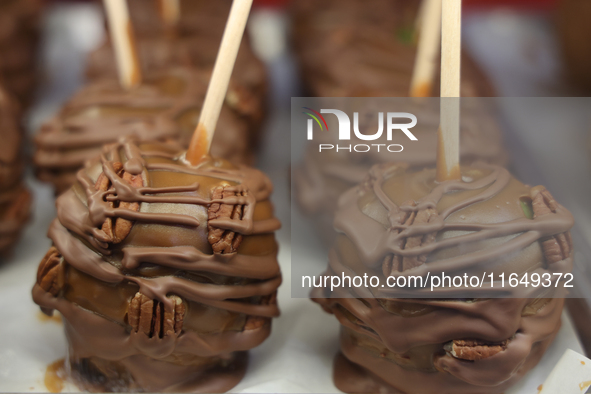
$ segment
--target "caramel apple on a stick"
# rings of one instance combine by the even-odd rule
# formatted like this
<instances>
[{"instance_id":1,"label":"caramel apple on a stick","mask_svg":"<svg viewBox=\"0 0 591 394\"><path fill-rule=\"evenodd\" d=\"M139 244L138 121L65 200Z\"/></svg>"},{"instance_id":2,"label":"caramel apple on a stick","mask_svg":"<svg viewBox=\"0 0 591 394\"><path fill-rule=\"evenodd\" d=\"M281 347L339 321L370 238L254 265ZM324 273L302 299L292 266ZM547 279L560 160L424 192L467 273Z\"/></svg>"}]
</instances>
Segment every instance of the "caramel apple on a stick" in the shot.
<instances>
[{"instance_id":1,"label":"caramel apple on a stick","mask_svg":"<svg viewBox=\"0 0 591 394\"><path fill-rule=\"evenodd\" d=\"M222 159L210 158L194 168L183 160L184 150L173 144L126 140L105 147L101 156L79 171L75 185L56 200L57 215L48 232L53 244L39 266L33 299L47 313L57 310L62 315L68 344L68 360L71 377L80 388L92 391L201 392L224 392L236 385L245 374L248 350L257 346L270 335L272 317L277 317L276 292L281 282L274 231L280 227L269 199L273 187L265 174L247 167L237 167Z\"/></svg>"},{"instance_id":2,"label":"caramel apple on a stick","mask_svg":"<svg viewBox=\"0 0 591 394\"><path fill-rule=\"evenodd\" d=\"M405 164L385 163L372 167L362 183L344 193L339 199L334 224L336 240L329 254L329 266L323 277L367 276L377 277L379 282L368 287L347 286L315 289L312 297L328 312L334 314L341 324L340 351L334 362L334 382L339 389L347 393L480 394L502 394L538 363L559 330L566 289L560 285L552 289L533 286L505 288L496 278L537 274L538 278L569 275L573 268L573 247L569 231L574 223L572 215L542 186L531 187L519 182L504 168L483 163L460 167L458 155L459 102L446 103L447 97L457 97L459 92L459 23L461 0L445 0L443 13L441 126L437 168L415 169ZM428 278L483 277L488 274L495 278L495 284L467 285L445 284L429 287Z\"/></svg>"},{"instance_id":3,"label":"caramel apple on a stick","mask_svg":"<svg viewBox=\"0 0 591 394\"><path fill-rule=\"evenodd\" d=\"M131 34L121 34L130 31L123 0L111 0L107 3L113 7L112 13L116 15L111 23L114 42L120 42L114 47L122 48L117 54L120 83L108 78L94 81L84 87L67 102L57 115L44 123L35 139L37 149L34 156L37 175L40 179L53 184L58 195L74 183L76 174L86 160L100 154L102 145L115 142L122 136L133 135L142 140L177 140L187 148L200 114L210 75L208 70L180 66L170 67L146 74L138 85L140 75L137 57L127 53L128 49L133 54L135 46ZM253 163L258 133L252 133L253 124L247 115L251 100L246 99L241 89L232 82L221 107L220 126L221 130L212 142L212 154L226 158L235 163Z\"/></svg>"},{"instance_id":4,"label":"caramel apple on a stick","mask_svg":"<svg viewBox=\"0 0 591 394\"><path fill-rule=\"evenodd\" d=\"M79 387L93 391L224 392L235 386L246 373L247 351L263 342L270 333L271 319L279 315L275 294L281 281L274 233L280 226L269 200L272 189L269 179L259 171L243 166L237 167L225 160L211 157L206 146L197 156L172 143L124 140L104 147L101 158L87 163L77 174L75 185L57 199L58 216L51 225L49 235L54 244L40 263L33 298L47 314L57 309L63 315L69 347L68 361L73 378ZM220 64L233 64L235 53L220 50ZM246 20L247 12L239 15Z\"/></svg>"}]
</instances>

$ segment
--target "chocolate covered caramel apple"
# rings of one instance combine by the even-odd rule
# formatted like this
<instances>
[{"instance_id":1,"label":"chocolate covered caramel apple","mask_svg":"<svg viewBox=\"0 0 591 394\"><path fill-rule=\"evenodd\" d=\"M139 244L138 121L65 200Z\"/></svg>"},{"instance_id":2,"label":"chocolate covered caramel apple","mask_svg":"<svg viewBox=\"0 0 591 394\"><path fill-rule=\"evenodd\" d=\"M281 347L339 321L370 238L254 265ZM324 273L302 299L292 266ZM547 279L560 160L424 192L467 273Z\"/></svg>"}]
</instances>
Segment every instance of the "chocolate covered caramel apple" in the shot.
<instances>
[{"instance_id":1,"label":"chocolate covered caramel apple","mask_svg":"<svg viewBox=\"0 0 591 394\"><path fill-rule=\"evenodd\" d=\"M232 4L232 0L218 0L214 1L206 0L179 0L180 13L179 18L175 26L170 26L165 22L163 6L167 0L129 0L128 4L130 12L130 16L136 33L142 36L153 35L175 34L184 36L195 35L217 37L217 41L220 42L230 10ZM175 30L171 33L171 29Z\"/></svg>"},{"instance_id":2,"label":"chocolate covered caramel apple","mask_svg":"<svg viewBox=\"0 0 591 394\"><path fill-rule=\"evenodd\" d=\"M210 158L197 166L186 165L183 152L171 144L132 142L128 140L106 146L101 157L78 172L76 184L57 199L57 215L48 233L54 244L40 263L33 299L47 313L57 309L63 317L69 347L68 358L70 373L80 388L95 391L159 391L224 392L236 385L245 373L248 351L263 342L270 333L272 318L280 315L276 303L276 291L281 282L274 233L280 226L269 200L272 189L269 179L259 171L243 166L237 167L222 159Z\"/></svg>"},{"instance_id":3,"label":"chocolate covered caramel apple","mask_svg":"<svg viewBox=\"0 0 591 394\"><path fill-rule=\"evenodd\" d=\"M409 93L417 48L416 23L420 0L329 0L323 1L301 0L292 3L292 16L293 40L305 90L312 96L319 97L406 97ZM462 60L462 74L461 95L467 97L489 97L495 95L490 82L468 55L464 54ZM437 79L432 85L437 88L430 92L434 97L439 95Z\"/></svg>"},{"instance_id":4,"label":"chocolate covered caramel apple","mask_svg":"<svg viewBox=\"0 0 591 394\"><path fill-rule=\"evenodd\" d=\"M124 135L132 135L142 140L178 140L184 146L188 145L199 116L211 73L193 69L176 67L149 76L140 87L132 90L124 90L116 79L106 79L94 82L83 88L64 106L58 114L43 125L35 139L37 149L34 156L37 174L40 180L54 184L57 195L70 187L75 180L77 171L82 167L85 161L100 154L102 145L114 142ZM256 136L251 133L248 121L227 103L233 103L236 94L231 84L221 113L219 131L213 140L212 153L236 163L249 163L253 161L253 152Z\"/></svg>"},{"instance_id":5,"label":"chocolate covered caramel apple","mask_svg":"<svg viewBox=\"0 0 591 394\"><path fill-rule=\"evenodd\" d=\"M181 65L186 67L197 68L209 72L214 65L220 40L207 37L194 36L171 38L164 36L152 36L144 37L140 36L137 40L137 46L139 61L143 71L147 74L158 73L171 67ZM237 66L234 70L227 102L228 106L235 111L248 122L251 132L255 133L259 130L264 117L266 106L267 88L266 71L264 65L254 54L247 41L243 41L237 59ZM88 56L87 76L92 80L103 78L115 78L117 74L115 58L111 44L107 41Z\"/></svg>"},{"instance_id":6,"label":"chocolate covered caramel apple","mask_svg":"<svg viewBox=\"0 0 591 394\"><path fill-rule=\"evenodd\" d=\"M36 57L40 33L41 15L43 7L43 0L0 0L0 77L7 90L23 105L28 105L31 101L37 79L37 66Z\"/></svg>"},{"instance_id":7,"label":"chocolate covered caramel apple","mask_svg":"<svg viewBox=\"0 0 591 394\"><path fill-rule=\"evenodd\" d=\"M0 145L0 257L9 254L15 244L30 216L31 196L23 181L24 160L22 150L23 134L20 129L20 111L19 106L15 101L4 89L0 87L0 137L2 141Z\"/></svg>"},{"instance_id":8,"label":"chocolate covered caramel apple","mask_svg":"<svg viewBox=\"0 0 591 394\"><path fill-rule=\"evenodd\" d=\"M214 67L225 24L232 2L224 0L213 1L205 0L180 1L180 18L176 26L167 26L159 14L161 1L155 0L129 1L129 11L135 34L140 66L145 73L150 74L174 66L180 65L210 70ZM267 73L263 63L255 54L246 35L242 40L232 77L232 99L227 103L250 121L253 133L259 130L265 111L267 95ZM92 80L107 77L115 77L117 73L114 50L111 41L107 40L88 56L86 75Z\"/></svg>"},{"instance_id":9,"label":"chocolate covered caramel apple","mask_svg":"<svg viewBox=\"0 0 591 394\"><path fill-rule=\"evenodd\" d=\"M573 217L543 186L529 187L514 179L507 170L494 165L478 164L461 167L462 180L435 182L435 169L412 170L402 165L387 164L373 167L364 182L344 194L339 201L335 224L338 237L330 254L327 275L376 275L386 284L386 277L441 275L443 271L448 276L482 273L515 273L564 274L572 271L573 253L569 230L573 225ZM565 292L563 286L518 288L496 287L472 288L410 288L386 287L322 289L313 295L325 310L335 314L341 324L341 352L335 359L334 381L340 390L351 393L382 392L407 394L501 394L536 365L559 330ZM495 298L494 294L508 298Z\"/></svg>"},{"instance_id":10,"label":"chocolate covered caramel apple","mask_svg":"<svg viewBox=\"0 0 591 394\"><path fill-rule=\"evenodd\" d=\"M322 238L329 244L334 240L333 222L336 206L334 202L346 191L362 181L371 167L379 163L407 163L412 169L435 165L437 146L438 112L435 108L436 101L427 101L424 106L414 106L403 100L391 103L391 106L416 114L419 121L411 131L418 141L410 141L403 133L393 134L393 139L387 142L385 137L375 141L363 141L353 134L350 141L339 141L337 132L315 132L313 142L307 146L302 162L293 169L293 192L299 207L307 216L311 217ZM508 157L498 125L491 111L479 102L467 103L475 105L465 106L461 123L460 151L462 162L467 163L478 161L502 165L506 164ZM338 145L345 146L370 143L381 143L385 145L379 149L374 148L366 152L361 149L357 152L353 151L330 149L319 151L319 144ZM378 123L378 113L375 109L359 116L361 120L359 129L373 131ZM336 116L325 116L330 130L339 130L335 121ZM401 144L404 149L400 152L396 147L392 153L385 146L392 144Z\"/></svg>"}]
</instances>

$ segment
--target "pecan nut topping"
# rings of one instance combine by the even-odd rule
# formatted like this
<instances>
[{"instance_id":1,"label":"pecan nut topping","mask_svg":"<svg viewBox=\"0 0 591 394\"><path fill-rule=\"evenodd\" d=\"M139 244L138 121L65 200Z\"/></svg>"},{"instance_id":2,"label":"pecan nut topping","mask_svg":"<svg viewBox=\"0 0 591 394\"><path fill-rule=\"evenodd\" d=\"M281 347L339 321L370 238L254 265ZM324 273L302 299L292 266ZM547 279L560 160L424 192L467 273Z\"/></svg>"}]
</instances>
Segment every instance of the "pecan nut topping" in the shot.
<instances>
[{"instance_id":1,"label":"pecan nut topping","mask_svg":"<svg viewBox=\"0 0 591 394\"><path fill-rule=\"evenodd\" d=\"M449 354L455 358L463 360L474 361L482 360L493 356L507 349L509 343L508 339L499 343L493 343L475 340L454 340L443 347Z\"/></svg>"},{"instance_id":2,"label":"pecan nut topping","mask_svg":"<svg viewBox=\"0 0 591 394\"><path fill-rule=\"evenodd\" d=\"M132 221L123 218L113 217L108 217L103 224L101 228L105 234L109 242L116 244L122 242L130 232L133 225ZM125 171L121 162L114 162L113 168L117 175L134 188L138 188L143 186L143 181L141 175L133 175ZM110 201L108 203L110 207L130 210L135 212L139 211L140 206L139 202ZM95 190L108 192L111 187L111 180L102 172L95 183Z\"/></svg>"},{"instance_id":3,"label":"pecan nut topping","mask_svg":"<svg viewBox=\"0 0 591 394\"><path fill-rule=\"evenodd\" d=\"M419 266L425 263L427 259L427 255L408 256L392 255L388 255L382 264L382 270L385 276L389 276L394 272L402 272ZM419 225L429 223L439 215L435 209L429 208L417 211L401 211L400 216L399 223L405 226ZM406 250L417 248L421 246L426 245L435 241L435 233L415 236L400 240L396 246ZM402 205L416 207L415 201L410 201ZM399 229L398 233L402 232Z\"/></svg>"},{"instance_id":4,"label":"pecan nut topping","mask_svg":"<svg viewBox=\"0 0 591 394\"><path fill-rule=\"evenodd\" d=\"M55 297L58 295L61 289L62 285L61 275L64 259L56 248L53 245L48 251L41 261L37 273L37 283L44 291L49 293Z\"/></svg>"},{"instance_id":5,"label":"pecan nut topping","mask_svg":"<svg viewBox=\"0 0 591 394\"><path fill-rule=\"evenodd\" d=\"M214 254L227 254L236 252L242 240L242 235L229 230L217 228L208 223L208 240L213 250ZM213 203L209 206L208 213L208 221L224 218L235 220L242 220L244 206L237 204ZM212 200L217 200L240 196L246 196L246 192L228 190L229 186L218 186L212 192Z\"/></svg>"},{"instance_id":6,"label":"pecan nut topping","mask_svg":"<svg viewBox=\"0 0 591 394\"><path fill-rule=\"evenodd\" d=\"M558 234L542 239L542 247L547 263L552 264L565 259L570 256L572 249L572 239L569 231ZM547 190L541 186L532 188L531 192L533 215L534 218L554 213L558 210L558 204Z\"/></svg>"},{"instance_id":7,"label":"pecan nut topping","mask_svg":"<svg viewBox=\"0 0 591 394\"><path fill-rule=\"evenodd\" d=\"M134 333L142 333L151 338L155 337L160 338L177 335L181 333L183 326L183 321L186 308L183 300L179 297L174 295L167 297L173 301L173 306L172 310L167 310L162 302L151 299L138 291L130 303L128 309L128 322Z\"/></svg>"}]
</instances>

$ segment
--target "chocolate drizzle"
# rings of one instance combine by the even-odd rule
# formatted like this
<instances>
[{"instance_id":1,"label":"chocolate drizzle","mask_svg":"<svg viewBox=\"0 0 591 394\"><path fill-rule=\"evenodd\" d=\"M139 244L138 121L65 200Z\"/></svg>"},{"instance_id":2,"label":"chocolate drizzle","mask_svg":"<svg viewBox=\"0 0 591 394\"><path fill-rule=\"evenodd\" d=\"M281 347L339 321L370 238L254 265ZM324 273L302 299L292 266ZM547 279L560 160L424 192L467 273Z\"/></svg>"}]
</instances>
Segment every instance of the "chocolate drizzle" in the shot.
<instances>
[{"instance_id":1,"label":"chocolate drizzle","mask_svg":"<svg viewBox=\"0 0 591 394\"><path fill-rule=\"evenodd\" d=\"M183 146L187 146L195 127L210 75L209 71L174 67L148 75L144 84L131 91L123 91L117 79L104 79L91 83L78 92L62 109L58 114L43 125L35 139L37 148L34 158L38 177L55 185L58 194L72 185L76 180L76 173L88 159L100 155L102 145L115 142L123 136L133 136L142 141L158 140L163 141L176 140ZM251 137L248 126L237 112L225 104L221 113L219 130L212 144L212 153L239 163L251 162Z\"/></svg>"},{"instance_id":2,"label":"chocolate drizzle","mask_svg":"<svg viewBox=\"0 0 591 394\"><path fill-rule=\"evenodd\" d=\"M234 352L246 351L262 342L270 332L270 318L280 315L276 303L264 301L274 295L282 280L276 258L277 246L272 235L281 225L272 214L269 198L272 188L268 179L256 170L245 167L235 167L220 159L213 159L196 167L189 167L174 145L135 143L127 140L105 147L102 156L77 173L77 184L57 199L58 215L48 232L65 263L65 287L54 297L37 284L33 290L34 300L45 310L58 309L64 317L70 348L70 361L74 367L84 360L108 360L114 368L126 368L132 376L121 388L139 386L144 390L172 390L177 382L171 380L173 375L180 380L195 381L185 389L201 390L204 372L221 368L219 374L228 374L234 362L240 359ZM232 253L214 254L207 239L210 226L234 232L244 239ZM128 221L133 224L127 236L115 244L104 232L103 223L109 218ZM207 207L221 203L231 205L242 205L241 216L207 220ZM138 368L146 357L176 373L148 378ZM160 330L168 333L166 320L175 315L179 302L186 306L181 331L171 335L160 335ZM219 199L211 198L213 191L221 185L229 190L241 190L241 195ZM236 365L235 378L208 387L215 391L229 389L228 383L236 384L243 370ZM142 295L142 308L154 307L154 315L141 316L138 311L137 293ZM263 323L255 328L245 325L249 318L262 319ZM121 176L121 170L142 179L141 184ZM105 176L108 180L108 188L95 188ZM127 317L128 307L133 309L132 326ZM139 204L139 210L131 209L123 202ZM148 328L149 319L163 328ZM181 373L181 364L194 367Z\"/></svg>"},{"instance_id":3,"label":"chocolate drizzle","mask_svg":"<svg viewBox=\"0 0 591 394\"><path fill-rule=\"evenodd\" d=\"M573 216L542 187L531 188L520 183L501 167L479 164L462 168L463 180L436 183L434 170L409 170L405 165L375 165L363 183L345 193L339 200L335 223L339 235L329 257L328 275L379 275L385 283L385 276L436 275L477 275L484 271L496 273L566 273L572 270L573 258L569 230L573 224ZM315 300L327 311L335 314L341 324L341 353L335 361L335 384L344 392L374 392L382 390L404 393L502 393L537 363L559 329L565 288L512 289L506 286L501 293L490 289L469 290L379 288L323 289L314 293ZM520 202L530 197L534 214L529 217L522 209ZM557 259L556 248L544 248L544 242L557 240L562 246ZM408 266L392 263L412 260Z\"/></svg>"},{"instance_id":4,"label":"chocolate drizzle","mask_svg":"<svg viewBox=\"0 0 591 394\"><path fill-rule=\"evenodd\" d=\"M465 253L448 258L438 259L432 258L427 262L402 273L406 275L425 275L427 271L436 274L470 269L499 260L501 256L508 255L523 250L529 245L544 238L567 232L572 227L574 220L571 214L563 207L558 205L552 214L538 216L531 219L524 217L508 221L472 222L465 220L447 220L453 215L462 210L480 203L484 204L507 188L512 178L505 168L484 165L473 166L491 173L471 182L457 181L445 182L437 185L425 196L410 203L398 205L392 201L383 188L387 178L392 176L392 172L396 172L396 167L386 165L372 167L368 180L361 191L373 192L380 204L386 209L388 222L386 228L379 222L368 223L369 218L355 203L359 198L359 190L354 189L345 193L339 204L339 211L335 219L335 229L348 235L355 246L361 260L370 268L374 269L383 262L384 257L391 254L405 257L416 257L432 254L443 249L464 247L469 244L497 238L509 237L508 241L490 248L481 248L470 253ZM473 195L447 207L440 212L427 223L403 224L400 219L405 213L418 212L430 209L437 210L439 204L444 196L460 192L468 193L474 191ZM400 247L400 240L415 237L424 237L436 233L446 234L453 231L467 233L451 237L444 237L436 241L408 249ZM431 182L431 171L423 171L415 174L410 187ZM358 225L365 222L366 232L355 231ZM562 270L570 267L558 265ZM510 202L516 205L518 199ZM552 269L553 264L545 268ZM391 275L399 274L392 271ZM488 264L487 269L493 268Z\"/></svg>"}]
</instances>

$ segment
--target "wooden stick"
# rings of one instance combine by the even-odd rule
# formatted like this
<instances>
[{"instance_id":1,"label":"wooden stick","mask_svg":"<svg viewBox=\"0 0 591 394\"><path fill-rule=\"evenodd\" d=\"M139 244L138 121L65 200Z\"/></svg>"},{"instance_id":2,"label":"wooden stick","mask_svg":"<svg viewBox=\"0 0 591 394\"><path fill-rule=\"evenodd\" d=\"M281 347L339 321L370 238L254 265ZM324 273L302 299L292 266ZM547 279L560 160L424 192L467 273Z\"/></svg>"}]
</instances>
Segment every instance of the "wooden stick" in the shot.
<instances>
[{"instance_id":1,"label":"wooden stick","mask_svg":"<svg viewBox=\"0 0 591 394\"><path fill-rule=\"evenodd\" d=\"M242 39L253 0L234 0L231 9L215 64L202 109L198 125L194 133L188 150L185 157L192 165L196 165L208 156L211 144L221 109L226 96L229 83L240 45Z\"/></svg>"},{"instance_id":2,"label":"wooden stick","mask_svg":"<svg viewBox=\"0 0 591 394\"><path fill-rule=\"evenodd\" d=\"M120 82L125 89L130 89L140 85L142 77L133 30L129 17L129 13L126 0L104 0L105 8L107 12L107 18L109 25L112 43L114 48Z\"/></svg>"},{"instance_id":3,"label":"wooden stick","mask_svg":"<svg viewBox=\"0 0 591 394\"><path fill-rule=\"evenodd\" d=\"M437 169L437 181L455 180L461 178L460 170L459 151L460 105L459 107L460 85L461 41L461 0L444 0L442 12L442 43L441 66L441 121L438 136Z\"/></svg>"},{"instance_id":4,"label":"wooden stick","mask_svg":"<svg viewBox=\"0 0 591 394\"><path fill-rule=\"evenodd\" d=\"M419 33L419 40L415 63L411 82L410 97L427 97L431 96L433 81L437 67L437 60L441 43L440 39L441 29L441 0L423 0L420 22Z\"/></svg>"},{"instance_id":5,"label":"wooden stick","mask_svg":"<svg viewBox=\"0 0 591 394\"><path fill-rule=\"evenodd\" d=\"M161 17L165 24L169 27L174 27L178 25L180 18L180 0L158 0Z\"/></svg>"}]
</instances>

